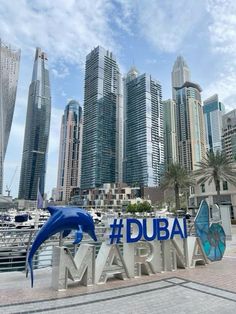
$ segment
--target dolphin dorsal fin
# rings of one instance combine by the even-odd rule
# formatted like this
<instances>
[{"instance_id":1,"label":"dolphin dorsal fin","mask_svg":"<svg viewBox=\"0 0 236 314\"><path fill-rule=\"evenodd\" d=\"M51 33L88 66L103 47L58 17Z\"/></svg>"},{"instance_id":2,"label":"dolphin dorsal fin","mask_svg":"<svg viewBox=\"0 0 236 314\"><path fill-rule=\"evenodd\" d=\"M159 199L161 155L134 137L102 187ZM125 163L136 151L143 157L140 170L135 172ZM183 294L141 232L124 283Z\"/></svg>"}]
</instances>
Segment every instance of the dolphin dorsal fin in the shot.
<instances>
[{"instance_id":1,"label":"dolphin dorsal fin","mask_svg":"<svg viewBox=\"0 0 236 314\"><path fill-rule=\"evenodd\" d=\"M73 244L77 244L81 242L83 238L83 234L82 229L80 225L78 225L78 229L75 234L75 239L73 243Z\"/></svg>"},{"instance_id":2,"label":"dolphin dorsal fin","mask_svg":"<svg viewBox=\"0 0 236 314\"><path fill-rule=\"evenodd\" d=\"M59 208L49 206L48 208L47 206L47 209L50 213L52 215L59 210L57 209Z\"/></svg>"}]
</instances>

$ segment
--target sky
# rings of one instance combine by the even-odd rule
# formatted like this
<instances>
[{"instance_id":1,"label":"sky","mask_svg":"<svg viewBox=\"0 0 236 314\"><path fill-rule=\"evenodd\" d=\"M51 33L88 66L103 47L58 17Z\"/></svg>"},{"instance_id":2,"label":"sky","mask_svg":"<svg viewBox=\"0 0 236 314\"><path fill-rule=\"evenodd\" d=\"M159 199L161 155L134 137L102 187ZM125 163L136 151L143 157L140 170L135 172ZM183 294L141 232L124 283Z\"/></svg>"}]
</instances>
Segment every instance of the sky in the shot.
<instances>
[{"instance_id":1,"label":"sky","mask_svg":"<svg viewBox=\"0 0 236 314\"><path fill-rule=\"evenodd\" d=\"M217 93L228 111L236 108L236 0L177 0L43 0L0 0L0 38L14 47L21 49L21 59L17 95L13 122L4 167L4 186L11 185L11 195L17 198L18 192L29 86L32 76L35 48L40 47L47 53L51 85L52 107L45 192L50 196L52 188L56 186L57 178L58 156L61 118L68 100L76 98L83 106L84 73L86 55L95 47L99 45L113 52L120 67L121 72L124 76L134 64L141 74L145 72L150 74L161 82L163 99L171 98L171 71L175 60L178 55L182 55L190 68L192 81L199 83L203 90L202 95L203 100Z\"/></svg>"}]
</instances>

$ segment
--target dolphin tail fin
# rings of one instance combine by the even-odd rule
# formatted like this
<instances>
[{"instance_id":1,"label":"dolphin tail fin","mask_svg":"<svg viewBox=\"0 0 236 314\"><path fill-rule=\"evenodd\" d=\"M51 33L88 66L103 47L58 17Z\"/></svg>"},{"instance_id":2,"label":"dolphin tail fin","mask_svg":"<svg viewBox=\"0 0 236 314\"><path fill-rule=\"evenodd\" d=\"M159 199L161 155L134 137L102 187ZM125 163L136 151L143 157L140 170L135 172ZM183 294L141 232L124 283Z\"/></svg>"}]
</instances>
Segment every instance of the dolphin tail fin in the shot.
<instances>
[{"instance_id":1,"label":"dolphin tail fin","mask_svg":"<svg viewBox=\"0 0 236 314\"><path fill-rule=\"evenodd\" d=\"M32 260L28 260L28 266L30 270L31 282L31 288L33 288L34 277L33 276L33 271ZM28 274L28 268L27 270L27 276Z\"/></svg>"}]
</instances>

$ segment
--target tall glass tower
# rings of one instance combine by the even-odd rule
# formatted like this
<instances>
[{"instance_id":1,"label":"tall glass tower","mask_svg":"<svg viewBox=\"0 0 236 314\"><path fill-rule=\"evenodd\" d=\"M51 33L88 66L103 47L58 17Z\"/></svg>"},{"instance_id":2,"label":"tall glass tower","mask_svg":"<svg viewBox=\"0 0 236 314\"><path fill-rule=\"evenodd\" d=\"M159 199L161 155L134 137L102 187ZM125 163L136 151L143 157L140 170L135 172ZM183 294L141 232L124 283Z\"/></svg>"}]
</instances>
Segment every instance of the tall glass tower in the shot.
<instances>
[{"instance_id":1,"label":"tall glass tower","mask_svg":"<svg viewBox=\"0 0 236 314\"><path fill-rule=\"evenodd\" d=\"M0 40L0 194L2 194L3 186L3 164L5 156L9 138L12 122L15 104L17 87L19 69L20 57L20 50L13 49L8 45L4 43Z\"/></svg>"},{"instance_id":2,"label":"tall glass tower","mask_svg":"<svg viewBox=\"0 0 236 314\"><path fill-rule=\"evenodd\" d=\"M65 109L64 114L62 118L61 128L60 143L59 160L58 173L58 179L57 188L58 200L67 202L69 201L72 189L76 187L80 187L80 177L81 159L82 137L82 108L77 101L71 100L67 105Z\"/></svg>"},{"instance_id":3,"label":"tall glass tower","mask_svg":"<svg viewBox=\"0 0 236 314\"><path fill-rule=\"evenodd\" d=\"M176 89L176 101L177 123L177 136L178 142L179 160L181 165L189 172L196 169L196 163L201 161L205 154L205 133L204 124L203 111L201 103L201 87L197 84L190 82L185 82L182 87Z\"/></svg>"},{"instance_id":4,"label":"tall glass tower","mask_svg":"<svg viewBox=\"0 0 236 314\"><path fill-rule=\"evenodd\" d=\"M83 137L82 158L82 163L81 186L82 189L97 187L105 183L111 183L118 182L121 176L120 171L122 168L122 156L119 145L122 143L122 106L120 89L120 72L114 55L110 52L99 46L86 56L85 83Z\"/></svg>"},{"instance_id":5,"label":"tall glass tower","mask_svg":"<svg viewBox=\"0 0 236 314\"><path fill-rule=\"evenodd\" d=\"M217 150L221 151L222 149L222 118L225 113L225 109L223 104L219 101L217 93L211 97L205 100L204 103L203 110L205 123L206 139L206 143L207 149L216 152Z\"/></svg>"},{"instance_id":6,"label":"tall glass tower","mask_svg":"<svg viewBox=\"0 0 236 314\"><path fill-rule=\"evenodd\" d=\"M233 110L223 115L222 120L222 149L229 160L235 161L236 159L236 109Z\"/></svg>"},{"instance_id":7,"label":"tall glass tower","mask_svg":"<svg viewBox=\"0 0 236 314\"><path fill-rule=\"evenodd\" d=\"M25 131L23 152L19 191L19 198L27 200L36 200L38 188L42 196L44 193L46 166L48 141L50 125L51 105L51 97L50 90L49 73L47 65L48 60L46 55L40 48L36 48L35 60L34 63L32 79L29 89L28 100L27 113Z\"/></svg>"},{"instance_id":8,"label":"tall glass tower","mask_svg":"<svg viewBox=\"0 0 236 314\"><path fill-rule=\"evenodd\" d=\"M153 79L150 75L146 74L138 75L136 68L131 68L124 82L124 182L130 185L140 185L146 187L151 187L158 186L160 182L160 178L163 171L164 163L164 150L163 127L162 93L160 82Z\"/></svg>"},{"instance_id":9,"label":"tall glass tower","mask_svg":"<svg viewBox=\"0 0 236 314\"><path fill-rule=\"evenodd\" d=\"M191 81L191 77L190 70L186 62L182 56L178 56L174 64L172 71L172 99L175 100L176 100L176 89L174 88L178 88L180 87L187 81Z\"/></svg>"},{"instance_id":10,"label":"tall glass tower","mask_svg":"<svg viewBox=\"0 0 236 314\"><path fill-rule=\"evenodd\" d=\"M168 170L168 166L172 163L177 163L178 161L178 155L177 134L177 128L176 109L176 105L175 101L169 99L165 101L163 101L163 112L164 134L164 140L165 162L165 166Z\"/></svg>"}]
</instances>

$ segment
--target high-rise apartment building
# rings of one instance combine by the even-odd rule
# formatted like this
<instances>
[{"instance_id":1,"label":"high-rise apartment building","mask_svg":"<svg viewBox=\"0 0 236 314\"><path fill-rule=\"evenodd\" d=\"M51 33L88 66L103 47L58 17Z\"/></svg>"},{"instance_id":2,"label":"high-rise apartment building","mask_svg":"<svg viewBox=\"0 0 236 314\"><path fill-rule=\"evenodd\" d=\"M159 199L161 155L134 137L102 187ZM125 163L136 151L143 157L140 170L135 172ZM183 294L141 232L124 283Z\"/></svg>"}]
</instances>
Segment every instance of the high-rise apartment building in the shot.
<instances>
[{"instance_id":1,"label":"high-rise apartment building","mask_svg":"<svg viewBox=\"0 0 236 314\"><path fill-rule=\"evenodd\" d=\"M235 109L222 116L222 128L223 126L222 133L222 147L223 151L229 159L234 160L236 160L236 109Z\"/></svg>"},{"instance_id":2,"label":"high-rise apartment building","mask_svg":"<svg viewBox=\"0 0 236 314\"><path fill-rule=\"evenodd\" d=\"M57 197L58 200L68 202L70 198L71 192L73 188L80 187L80 179L81 159L82 137L82 108L77 101L71 100L67 105L65 109L64 114L62 118L60 138L59 163L58 168Z\"/></svg>"},{"instance_id":3,"label":"high-rise apartment building","mask_svg":"<svg viewBox=\"0 0 236 314\"><path fill-rule=\"evenodd\" d=\"M122 113L121 90L121 80L119 68L114 55L110 52L99 46L88 54L86 58L84 102L83 133L82 161L81 188L86 189L100 186L105 183L115 183L121 180L122 172Z\"/></svg>"},{"instance_id":4,"label":"high-rise apartment building","mask_svg":"<svg viewBox=\"0 0 236 314\"><path fill-rule=\"evenodd\" d=\"M186 168L187 171L191 171L196 169L195 165L198 161L199 163L205 155L205 137L204 124L203 111L201 103L201 89L199 85L191 82L185 82L182 87L176 89L176 100L177 122L177 136L178 142L179 160L181 165Z\"/></svg>"},{"instance_id":5,"label":"high-rise apartment building","mask_svg":"<svg viewBox=\"0 0 236 314\"><path fill-rule=\"evenodd\" d=\"M177 134L177 129L176 108L176 102L170 99L169 100L163 101L163 114L164 136L164 144L165 160L165 164L166 170L170 164L173 163L177 163L178 161L178 155Z\"/></svg>"},{"instance_id":6,"label":"high-rise apartment building","mask_svg":"<svg viewBox=\"0 0 236 314\"><path fill-rule=\"evenodd\" d=\"M174 88L178 88L180 87L187 81L191 81L191 77L190 70L186 62L182 56L178 56L174 64L172 71L172 99L175 100L176 100L176 89Z\"/></svg>"},{"instance_id":7,"label":"high-rise apartment building","mask_svg":"<svg viewBox=\"0 0 236 314\"><path fill-rule=\"evenodd\" d=\"M224 115L225 111L224 105L219 101L217 93L211 97L205 100L204 103L203 109L205 126L206 142L206 146L207 150L210 150L216 152L217 150L221 151L222 149L222 116Z\"/></svg>"},{"instance_id":8,"label":"high-rise apartment building","mask_svg":"<svg viewBox=\"0 0 236 314\"><path fill-rule=\"evenodd\" d=\"M160 83L147 74L138 75L137 70L132 67L124 81L124 182L131 186L136 185L146 186L147 187L158 186L160 182L160 177L163 172L164 164L163 116L162 107L162 91Z\"/></svg>"},{"instance_id":9,"label":"high-rise apartment building","mask_svg":"<svg viewBox=\"0 0 236 314\"><path fill-rule=\"evenodd\" d=\"M14 110L16 97L17 86L19 69L20 57L20 50L14 50L11 46L6 44L2 42L0 37L0 195L3 191L3 165L7 147L11 128Z\"/></svg>"},{"instance_id":10,"label":"high-rise apartment building","mask_svg":"<svg viewBox=\"0 0 236 314\"><path fill-rule=\"evenodd\" d=\"M42 196L44 193L45 179L47 155L47 151L50 125L51 105L50 85L49 78L49 73L47 65L48 61L47 56L40 48L36 48L32 79L29 89L26 121L24 142L19 191L19 198L27 200L36 200L38 188Z\"/></svg>"}]
</instances>

